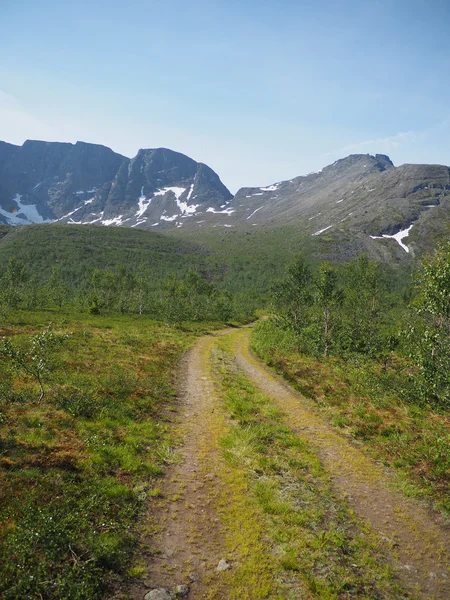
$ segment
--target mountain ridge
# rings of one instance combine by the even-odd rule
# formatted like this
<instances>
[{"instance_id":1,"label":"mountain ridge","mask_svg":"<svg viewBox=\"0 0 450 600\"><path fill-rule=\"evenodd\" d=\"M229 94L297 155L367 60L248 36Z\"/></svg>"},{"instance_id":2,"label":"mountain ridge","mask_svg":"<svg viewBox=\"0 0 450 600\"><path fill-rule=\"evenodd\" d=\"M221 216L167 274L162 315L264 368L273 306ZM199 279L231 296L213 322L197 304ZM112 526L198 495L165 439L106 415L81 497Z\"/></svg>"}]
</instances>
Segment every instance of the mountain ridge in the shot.
<instances>
[{"instance_id":1,"label":"mountain ridge","mask_svg":"<svg viewBox=\"0 0 450 600\"><path fill-rule=\"evenodd\" d=\"M356 154L339 160L317 172L258 188L241 188L227 207L229 216L211 226L233 227L245 222L251 226L281 226L294 224L307 237L331 239L334 235L336 243L346 244L361 242L360 250L381 258L386 252L397 259L411 251L396 235L409 236L412 254L429 249L427 237L430 230L441 235L450 219L450 168L444 165L402 165L396 168L386 155Z\"/></svg>"},{"instance_id":2,"label":"mountain ridge","mask_svg":"<svg viewBox=\"0 0 450 600\"><path fill-rule=\"evenodd\" d=\"M262 187L243 187L233 196L210 167L183 154L166 148L141 149L131 160L105 146L83 142L71 143L28 140L21 146L0 141L0 223L15 225L34 223L98 224L164 230L182 229L192 230L194 236L207 229L242 230L256 228L294 226L305 240L310 239L313 246L321 245L347 255L351 246L383 260L400 260L431 249L435 238L443 235L450 220L450 168L444 165L423 165L407 164L396 167L387 155L353 154L338 160L318 171Z\"/></svg>"},{"instance_id":3,"label":"mountain ridge","mask_svg":"<svg viewBox=\"0 0 450 600\"><path fill-rule=\"evenodd\" d=\"M55 221L78 223L99 223L107 225L151 226L154 220L169 222L172 216L189 216L193 211L192 206L198 206L205 202L217 207L231 199L232 195L212 169L203 163L198 163L185 155L166 148L141 149L132 160L104 146L82 142L72 143L28 140L21 147L3 142L0 146L0 222L14 225ZM191 199L197 203L188 204Z\"/></svg>"}]
</instances>

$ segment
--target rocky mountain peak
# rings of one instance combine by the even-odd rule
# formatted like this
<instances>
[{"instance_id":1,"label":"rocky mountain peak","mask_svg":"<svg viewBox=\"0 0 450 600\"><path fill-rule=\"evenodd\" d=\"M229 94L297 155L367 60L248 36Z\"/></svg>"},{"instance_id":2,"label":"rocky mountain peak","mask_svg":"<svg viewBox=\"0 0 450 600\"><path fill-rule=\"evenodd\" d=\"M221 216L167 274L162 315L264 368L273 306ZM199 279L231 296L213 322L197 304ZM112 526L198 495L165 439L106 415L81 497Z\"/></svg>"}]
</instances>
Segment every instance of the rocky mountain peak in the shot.
<instances>
[{"instance_id":1,"label":"rocky mountain peak","mask_svg":"<svg viewBox=\"0 0 450 600\"><path fill-rule=\"evenodd\" d=\"M380 166L384 166L385 168L380 170L385 170L391 168L395 168L393 163L389 157L389 156L382 154L375 154L375 158L378 162Z\"/></svg>"},{"instance_id":2,"label":"rocky mountain peak","mask_svg":"<svg viewBox=\"0 0 450 600\"><path fill-rule=\"evenodd\" d=\"M200 206L216 208L230 200L233 196L222 183L218 175L207 166L197 162L185 155L166 148L141 149L133 159L127 158L104 146L82 142L76 144L28 140L21 146L0 144L0 222L12 224L25 224L31 222L53 221L149 227L176 225L182 226L181 218L186 219Z\"/></svg>"},{"instance_id":3,"label":"rocky mountain peak","mask_svg":"<svg viewBox=\"0 0 450 600\"><path fill-rule=\"evenodd\" d=\"M394 167L394 165L388 156L380 154L373 155L369 154L353 154L336 161L331 165L323 169L323 171L330 170L345 170L349 169L356 170L361 170L361 172L368 172L372 170L381 172Z\"/></svg>"}]
</instances>

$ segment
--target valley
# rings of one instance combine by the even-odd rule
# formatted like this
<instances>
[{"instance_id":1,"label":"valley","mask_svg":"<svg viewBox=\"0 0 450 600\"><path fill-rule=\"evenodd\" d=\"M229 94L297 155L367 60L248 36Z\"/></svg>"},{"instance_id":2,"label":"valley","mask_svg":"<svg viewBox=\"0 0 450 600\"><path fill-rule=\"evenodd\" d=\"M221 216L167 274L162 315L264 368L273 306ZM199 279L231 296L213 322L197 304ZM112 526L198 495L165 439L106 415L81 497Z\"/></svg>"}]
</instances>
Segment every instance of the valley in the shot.
<instances>
[{"instance_id":1,"label":"valley","mask_svg":"<svg viewBox=\"0 0 450 600\"><path fill-rule=\"evenodd\" d=\"M449 409L450 384L448 200L449 168L437 165L394 165L386 155L352 155L308 175L258 188L243 188L233 196L209 167L168 149L142 150L131 160L99 145L27 142L22 146L0 145L0 361L1 595L7 600L25 597L50 600L216 598L251 599L446 598L449 572Z\"/></svg>"},{"instance_id":2,"label":"valley","mask_svg":"<svg viewBox=\"0 0 450 600\"><path fill-rule=\"evenodd\" d=\"M334 2L242 2L218 1L52 2L1 2L0 163L0 600L447 600L450 596L450 293L449 2L390 0Z\"/></svg>"}]
</instances>

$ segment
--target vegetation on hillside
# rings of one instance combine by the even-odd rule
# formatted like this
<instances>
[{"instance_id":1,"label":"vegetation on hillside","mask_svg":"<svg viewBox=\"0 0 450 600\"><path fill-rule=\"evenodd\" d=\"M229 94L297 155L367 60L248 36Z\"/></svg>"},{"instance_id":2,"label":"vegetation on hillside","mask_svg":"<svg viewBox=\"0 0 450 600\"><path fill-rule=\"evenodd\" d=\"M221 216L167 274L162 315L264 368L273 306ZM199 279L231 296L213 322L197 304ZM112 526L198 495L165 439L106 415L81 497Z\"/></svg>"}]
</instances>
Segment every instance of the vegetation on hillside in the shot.
<instances>
[{"instance_id":1,"label":"vegetation on hillside","mask_svg":"<svg viewBox=\"0 0 450 600\"><path fill-rule=\"evenodd\" d=\"M273 287L272 317L255 328L253 347L257 354L281 373L320 409L327 418L344 432L368 446L375 456L401 471L404 482L434 497L446 511L450 510L448 498L450 479L450 442L448 413L450 392L449 364L450 350L449 302L450 294L450 246L441 246L436 255L425 260L410 289L400 294L393 292L377 264L363 256L339 268L323 263L315 273L301 255L288 268L285 278Z\"/></svg>"},{"instance_id":2,"label":"vegetation on hillside","mask_svg":"<svg viewBox=\"0 0 450 600\"><path fill-rule=\"evenodd\" d=\"M0 316L17 309L85 312L92 314L133 314L144 315L163 320L166 324L180 326L183 321L215 321L225 322L231 319L242 321L251 317L254 307L253 303L246 303L241 296L234 296L226 290L222 290L192 269L179 276L171 274L157 282L153 278L151 273L134 273L122 265L114 270L94 268L77 287L72 287L65 282L57 269L53 268L49 277L42 282L38 282L21 261L13 257L8 261L2 275L0 271Z\"/></svg>"}]
</instances>

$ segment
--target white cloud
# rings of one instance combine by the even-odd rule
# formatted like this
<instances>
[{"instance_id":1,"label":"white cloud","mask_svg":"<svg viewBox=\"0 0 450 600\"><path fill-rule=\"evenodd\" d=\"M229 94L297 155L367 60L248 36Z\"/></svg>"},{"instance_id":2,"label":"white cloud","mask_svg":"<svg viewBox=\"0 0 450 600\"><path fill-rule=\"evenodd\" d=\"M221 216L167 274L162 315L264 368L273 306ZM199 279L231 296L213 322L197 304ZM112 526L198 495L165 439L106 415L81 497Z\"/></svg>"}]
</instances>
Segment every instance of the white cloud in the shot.
<instances>
[{"instance_id":1,"label":"white cloud","mask_svg":"<svg viewBox=\"0 0 450 600\"><path fill-rule=\"evenodd\" d=\"M408 131L404 132L400 132L388 137L371 139L347 145L333 151L323 154L324 157L339 155L341 157L345 156L352 153L365 153L370 150L373 152L387 152L392 151L406 145L410 145L415 143L426 134L426 131Z\"/></svg>"},{"instance_id":2,"label":"white cloud","mask_svg":"<svg viewBox=\"0 0 450 600\"><path fill-rule=\"evenodd\" d=\"M437 164L450 164L450 153L447 142L450 131L450 118L448 117L426 128L415 130L399 132L391 136L366 140L346 145L335 150L321 155L324 162L342 158L352 153L387 153L397 166L406 163Z\"/></svg>"}]
</instances>

